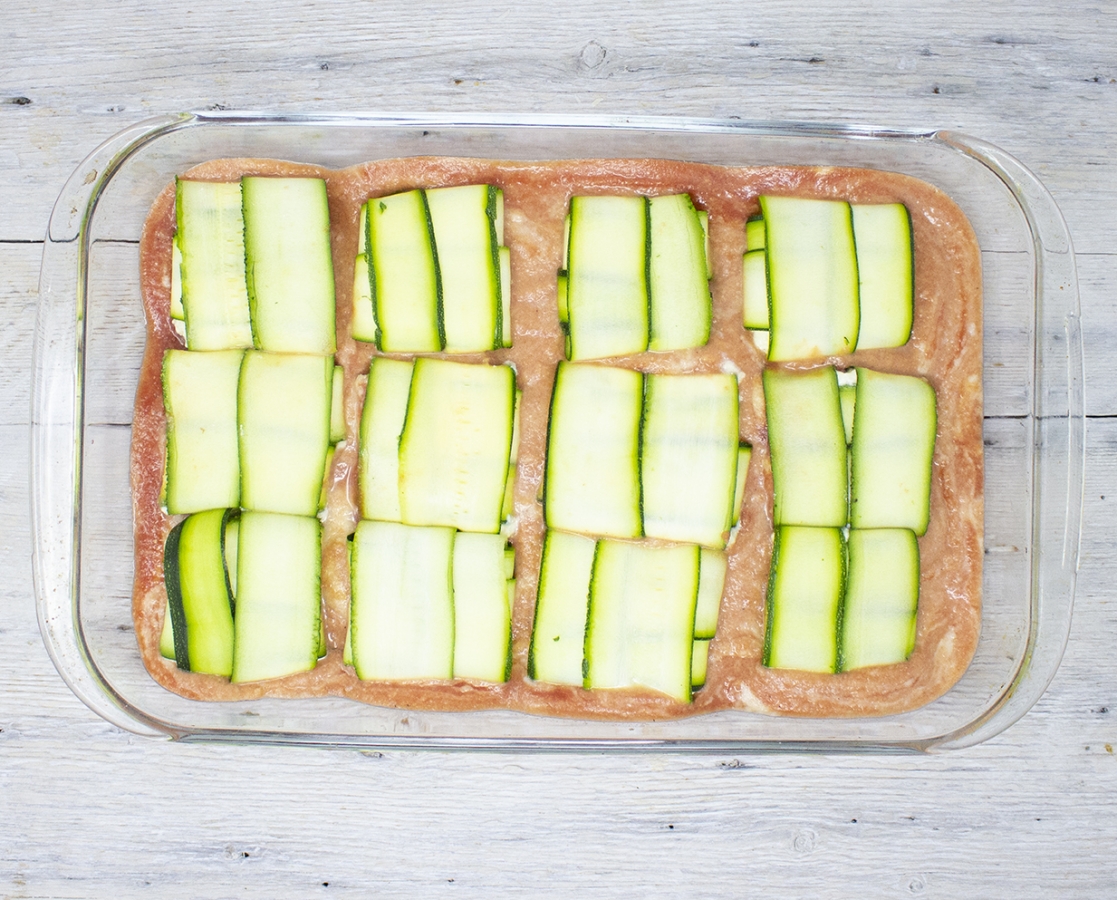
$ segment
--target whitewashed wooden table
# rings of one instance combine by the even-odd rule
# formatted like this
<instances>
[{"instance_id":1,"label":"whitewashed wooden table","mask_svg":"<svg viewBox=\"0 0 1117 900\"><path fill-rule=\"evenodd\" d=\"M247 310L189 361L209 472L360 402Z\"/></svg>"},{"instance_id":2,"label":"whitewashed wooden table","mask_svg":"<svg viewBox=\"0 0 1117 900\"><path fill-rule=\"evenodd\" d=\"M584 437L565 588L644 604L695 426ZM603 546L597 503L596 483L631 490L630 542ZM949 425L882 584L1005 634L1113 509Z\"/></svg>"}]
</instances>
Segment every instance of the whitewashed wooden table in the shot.
<instances>
[{"instance_id":1,"label":"whitewashed wooden table","mask_svg":"<svg viewBox=\"0 0 1117 900\"><path fill-rule=\"evenodd\" d=\"M574 0L547 13L523 3L341 2L264 4L99 2L58 5L4 0L0 22L0 867L1 897L254 896L516 896L1106 897L1117 891L1117 535L1117 380L1110 374L1117 348L1117 11L1103 3L966 2L881 5L847 0L749 5L725 2L597 3ZM28 503L29 372L42 236L52 203L77 162L102 139L148 115L191 108L646 113L955 128L1001 145L1043 178L1067 218L1076 246L1086 346L1088 423L1085 528L1074 622L1064 662L1048 692L1021 722L981 746L937 756L506 755L187 745L132 736L103 722L72 696L54 669L39 638L32 595Z\"/></svg>"}]
</instances>

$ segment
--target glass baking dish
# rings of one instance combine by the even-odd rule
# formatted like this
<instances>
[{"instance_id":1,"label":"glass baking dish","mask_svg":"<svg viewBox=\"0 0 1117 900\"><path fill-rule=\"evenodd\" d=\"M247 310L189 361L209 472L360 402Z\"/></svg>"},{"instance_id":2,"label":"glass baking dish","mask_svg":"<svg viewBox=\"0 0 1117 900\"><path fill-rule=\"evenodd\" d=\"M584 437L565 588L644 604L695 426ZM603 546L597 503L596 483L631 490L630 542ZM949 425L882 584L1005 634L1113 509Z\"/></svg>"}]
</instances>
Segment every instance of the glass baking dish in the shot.
<instances>
[{"instance_id":1,"label":"glass baking dish","mask_svg":"<svg viewBox=\"0 0 1117 900\"><path fill-rule=\"evenodd\" d=\"M52 212L44 248L33 372L32 507L36 601L42 635L55 664L76 695L107 720L132 732L172 738L368 747L750 751L800 749L927 750L972 745L1001 731L1024 715L1044 691L1060 662L1070 624L1080 540L1084 460L1083 357L1074 255L1066 226L1048 191L1018 161L990 144L955 133L644 117L527 117L420 115L284 115L210 112L166 116L138 123L99 146L72 174ZM159 687L142 666L131 619L132 545L129 463L132 409L145 335L139 287L139 236L145 216L157 193L189 166L216 157L277 157L339 168L371 159L415 155L447 155L524 160L599 157L661 157L730 165L791 164L854 166L907 173L939 186L961 206L973 225L981 248L984 280L985 542L982 630L975 657L961 680L941 699L912 712L875 719L802 719L733 711L660 722L608 722L547 718L514 712L431 713L373 707L340 698L209 703L184 699Z\"/></svg>"}]
</instances>

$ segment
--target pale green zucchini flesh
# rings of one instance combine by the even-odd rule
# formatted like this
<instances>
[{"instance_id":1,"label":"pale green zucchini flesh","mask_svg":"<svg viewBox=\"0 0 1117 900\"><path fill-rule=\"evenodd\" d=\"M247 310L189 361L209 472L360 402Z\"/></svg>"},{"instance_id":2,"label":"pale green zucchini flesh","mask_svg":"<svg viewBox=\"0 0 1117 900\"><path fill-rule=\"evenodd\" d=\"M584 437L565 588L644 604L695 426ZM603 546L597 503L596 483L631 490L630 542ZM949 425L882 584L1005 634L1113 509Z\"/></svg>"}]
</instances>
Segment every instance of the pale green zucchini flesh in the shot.
<instances>
[{"instance_id":1,"label":"pale green zucchini flesh","mask_svg":"<svg viewBox=\"0 0 1117 900\"><path fill-rule=\"evenodd\" d=\"M845 553L841 529L792 526L777 527L768 594L767 625L764 662L767 667L828 673L836 671L838 660L838 630L844 583Z\"/></svg>"},{"instance_id":2,"label":"pale green zucchini flesh","mask_svg":"<svg viewBox=\"0 0 1117 900\"><path fill-rule=\"evenodd\" d=\"M425 192L437 254L446 352L473 352L495 349L503 344L501 285L498 245L495 222L495 189L488 185L465 185L429 190Z\"/></svg>"},{"instance_id":3,"label":"pale green zucchini flesh","mask_svg":"<svg viewBox=\"0 0 1117 900\"><path fill-rule=\"evenodd\" d=\"M638 353L648 349L649 306L647 273L648 199L640 196L575 196L571 201L567 297L569 322L570 356L572 360L592 359Z\"/></svg>"},{"instance_id":4,"label":"pale green zucchini flesh","mask_svg":"<svg viewBox=\"0 0 1117 900\"><path fill-rule=\"evenodd\" d=\"M352 553L352 598L351 612L352 658L358 677L364 680L447 680L454 676L454 614L452 561L455 529L443 527L416 527L394 523L363 521L357 524Z\"/></svg>"},{"instance_id":5,"label":"pale green zucchini flesh","mask_svg":"<svg viewBox=\"0 0 1117 900\"><path fill-rule=\"evenodd\" d=\"M705 345L709 338L712 314L711 298L708 280L704 229L689 194L676 194L650 198L648 208L649 245L648 268L648 290L650 298L650 316L648 350L665 351L694 348Z\"/></svg>"},{"instance_id":6,"label":"pale green zucchini flesh","mask_svg":"<svg viewBox=\"0 0 1117 900\"><path fill-rule=\"evenodd\" d=\"M186 346L193 350L219 350L253 347L253 335L246 279L245 240L241 183L206 182L177 179L176 184L176 212L177 240L182 256L180 272L182 305L186 335Z\"/></svg>"},{"instance_id":7,"label":"pale green zucchini flesh","mask_svg":"<svg viewBox=\"0 0 1117 900\"><path fill-rule=\"evenodd\" d=\"M681 702L691 701L691 668L694 637L694 620L699 578L699 548L694 545L661 546L606 540L598 545L591 583L585 647L585 689L645 688L662 693Z\"/></svg>"},{"instance_id":8,"label":"pale green zucchini flesh","mask_svg":"<svg viewBox=\"0 0 1117 900\"><path fill-rule=\"evenodd\" d=\"M355 340L377 344L381 343L374 313L374 305L371 291L370 272L367 257L364 253L357 255L355 261L352 300L352 313L350 323L350 334Z\"/></svg>"},{"instance_id":9,"label":"pale green zucchini flesh","mask_svg":"<svg viewBox=\"0 0 1117 900\"><path fill-rule=\"evenodd\" d=\"M263 351L312 354L333 354L336 349L335 318L335 295L328 202L325 181L317 178L246 177L242 179L245 265L255 347Z\"/></svg>"},{"instance_id":10,"label":"pale green zucchini flesh","mask_svg":"<svg viewBox=\"0 0 1117 900\"><path fill-rule=\"evenodd\" d=\"M499 532L512 440L516 376L509 366L472 365L445 360L424 358L416 360L406 418L399 445L399 488L401 521L415 525L445 525L466 531Z\"/></svg>"},{"instance_id":11,"label":"pale green zucchini flesh","mask_svg":"<svg viewBox=\"0 0 1117 900\"><path fill-rule=\"evenodd\" d=\"M737 378L732 374L684 375L655 374L647 375L641 455L643 531L646 536L693 543L716 548L724 547L732 519L739 440Z\"/></svg>"},{"instance_id":12,"label":"pale green zucchini flesh","mask_svg":"<svg viewBox=\"0 0 1117 900\"><path fill-rule=\"evenodd\" d=\"M545 520L549 528L602 536L633 538L642 535L639 465L640 424L644 385L643 375L627 369L560 363L553 388L544 492Z\"/></svg>"},{"instance_id":13,"label":"pale green zucchini flesh","mask_svg":"<svg viewBox=\"0 0 1117 900\"><path fill-rule=\"evenodd\" d=\"M906 660L914 647L920 572L918 543L915 534L907 529L850 530L848 541L848 579L841 621L840 661L842 670L897 663Z\"/></svg>"},{"instance_id":14,"label":"pale green zucchini flesh","mask_svg":"<svg viewBox=\"0 0 1117 900\"><path fill-rule=\"evenodd\" d=\"M592 538L556 531L548 531L545 537L528 668L529 678L549 683L582 686L584 678L583 664L585 635L590 586L597 543Z\"/></svg>"},{"instance_id":15,"label":"pale green zucchini flesh","mask_svg":"<svg viewBox=\"0 0 1117 900\"><path fill-rule=\"evenodd\" d=\"M703 686L707 679L709 647L710 641L706 639L695 639L692 651L691 676L691 684L693 691Z\"/></svg>"},{"instance_id":16,"label":"pale green zucchini flesh","mask_svg":"<svg viewBox=\"0 0 1117 900\"><path fill-rule=\"evenodd\" d=\"M401 520L399 492L399 443L406 419L414 366L414 362L378 357L372 361L368 377L359 438L359 469L358 476L361 513L364 518L397 522Z\"/></svg>"},{"instance_id":17,"label":"pale green zucchini flesh","mask_svg":"<svg viewBox=\"0 0 1117 900\"><path fill-rule=\"evenodd\" d=\"M241 368L238 395L238 417L241 472L241 505L246 509L311 516L317 513L325 471L330 432L330 415L334 366L332 357L258 352L246 351Z\"/></svg>"},{"instance_id":18,"label":"pale green zucchini flesh","mask_svg":"<svg viewBox=\"0 0 1117 900\"><path fill-rule=\"evenodd\" d=\"M236 612L234 624L233 682L259 681L311 670L317 665L321 631L321 526L317 518L250 511L241 513L238 540Z\"/></svg>"},{"instance_id":19,"label":"pale green zucchini flesh","mask_svg":"<svg viewBox=\"0 0 1117 900\"><path fill-rule=\"evenodd\" d=\"M505 539L499 535L459 532L454 538L452 560L454 629L453 677L498 683L506 681L510 672L511 660L511 611L508 598L508 580L505 574Z\"/></svg>"},{"instance_id":20,"label":"pale green zucchini flesh","mask_svg":"<svg viewBox=\"0 0 1117 900\"><path fill-rule=\"evenodd\" d=\"M177 231L172 239L171 286L171 291L169 312L172 320L183 321L185 317L185 313L182 303L182 291L181 276L182 256L179 237Z\"/></svg>"},{"instance_id":21,"label":"pale green zucchini flesh","mask_svg":"<svg viewBox=\"0 0 1117 900\"><path fill-rule=\"evenodd\" d=\"M746 329L769 329L769 304L767 278L766 255L763 249L747 251L743 258L743 322Z\"/></svg>"},{"instance_id":22,"label":"pale green zucchini flesh","mask_svg":"<svg viewBox=\"0 0 1117 900\"><path fill-rule=\"evenodd\" d=\"M763 218L758 216L749 219L746 223L746 252L765 249L766 244L765 225Z\"/></svg>"},{"instance_id":23,"label":"pale green zucchini flesh","mask_svg":"<svg viewBox=\"0 0 1117 900\"><path fill-rule=\"evenodd\" d=\"M908 528L921 536L929 524L932 468L937 421L935 392L929 383L919 377L884 373L861 368L857 370L857 384L852 441L851 524L853 528Z\"/></svg>"},{"instance_id":24,"label":"pale green zucchini flesh","mask_svg":"<svg viewBox=\"0 0 1117 900\"><path fill-rule=\"evenodd\" d=\"M727 558L724 552L702 548L700 552L700 574L695 617L694 638L709 640L715 636L727 571Z\"/></svg>"},{"instance_id":25,"label":"pale green zucchini flesh","mask_svg":"<svg viewBox=\"0 0 1117 900\"><path fill-rule=\"evenodd\" d=\"M914 312L914 261L911 222L908 209L901 203L875 205L853 204L852 211L859 277L860 323L857 349L889 348L902 346L910 339Z\"/></svg>"},{"instance_id":26,"label":"pale green zucchini flesh","mask_svg":"<svg viewBox=\"0 0 1117 900\"><path fill-rule=\"evenodd\" d=\"M166 506L170 514L190 513L238 505L240 498L240 466L238 446L237 389L244 350L198 352L170 349L164 355L162 376L164 407L167 413Z\"/></svg>"},{"instance_id":27,"label":"pale green zucchini flesh","mask_svg":"<svg viewBox=\"0 0 1117 900\"><path fill-rule=\"evenodd\" d=\"M857 345L859 326L858 272L850 206L847 202L789 197L761 196L760 200L766 231L767 271L770 301L770 335L769 360L777 361L826 357L852 353Z\"/></svg>"},{"instance_id":28,"label":"pale green zucchini flesh","mask_svg":"<svg viewBox=\"0 0 1117 900\"><path fill-rule=\"evenodd\" d=\"M736 475L734 493L733 518L733 524L737 525L741 518L748 475L752 453L752 447L747 444L741 444L738 449Z\"/></svg>"},{"instance_id":29,"label":"pale green zucchini flesh","mask_svg":"<svg viewBox=\"0 0 1117 900\"><path fill-rule=\"evenodd\" d=\"M848 480L847 449L835 370L829 366L806 371L766 369L763 374L773 478L774 524L843 527L848 519Z\"/></svg>"},{"instance_id":30,"label":"pale green zucchini flesh","mask_svg":"<svg viewBox=\"0 0 1117 900\"><path fill-rule=\"evenodd\" d=\"M412 191L368 200L369 247L367 256L371 277L371 294L379 348L386 352L437 352L445 347L441 284L429 210L424 191Z\"/></svg>"}]
</instances>

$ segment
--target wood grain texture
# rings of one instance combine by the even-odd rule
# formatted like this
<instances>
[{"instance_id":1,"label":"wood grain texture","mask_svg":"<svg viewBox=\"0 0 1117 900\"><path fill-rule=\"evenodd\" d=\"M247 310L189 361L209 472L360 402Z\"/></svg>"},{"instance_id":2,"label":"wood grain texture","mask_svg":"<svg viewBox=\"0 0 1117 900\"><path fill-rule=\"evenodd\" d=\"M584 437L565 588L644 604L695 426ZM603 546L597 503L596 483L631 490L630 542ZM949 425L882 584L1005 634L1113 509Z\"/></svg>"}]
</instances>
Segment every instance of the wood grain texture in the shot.
<instances>
[{"instance_id":1,"label":"wood grain texture","mask_svg":"<svg viewBox=\"0 0 1117 900\"><path fill-rule=\"evenodd\" d=\"M61 6L11 0L0 23L0 464L0 897L274 896L655 896L1102 897L1117 885L1117 751L1117 555L1112 531L1117 487L1117 383L1108 373L1117 349L1117 267L1112 224L1117 218L1117 18L1104 3L916 3L823 2L598 4L574 0L550 12L526 4L413 2L252 4L99 2ZM30 351L42 234L57 192L83 156L120 128L151 114L215 106L237 108L658 113L956 128L1000 144L1039 174L1067 216L1078 255L1087 366L1088 456L1084 533L1075 617L1064 662L1045 696L1019 724L981 746L938 756L511 755L348 751L176 744L131 736L103 722L76 700L56 673L39 638L32 596L27 475ZM103 424L129 421L132 384L127 371L91 372L105 390L89 410ZM138 336L135 315L121 312L94 324L90 339L125 354ZM127 291L136 249L121 243L104 247L95 264ZM994 376L1008 406L1026 402L1014 370ZM1020 276L1008 259L987 274L1011 286Z\"/></svg>"},{"instance_id":2,"label":"wood grain texture","mask_svg":"<svg viewBox=\"0 0 1117 900\"><path fill-rule=\"evenodd\" d=\"M152 12L147 2L97 2L59 8L26 4L6 17L5 63L0 73L0 235L39 239L46 220L17 214L16 196L47 210L68 174L97 141L150 114L196 108L339 110L353 109L651 113L879 124L896 127L960 129L999 144L1035 169L1064 208L1080 251L1108 252L1096 204L1117 202L1117 165L1108 152L1117 131L1117 74L1111 52L1112 18L1100 4L1078 3L1065 9L1034 1L1014 4L1008 16L997 3L873 4L826 0L806 6L780 2L745 7L732 2L620 4L606 13L590 0L576 0L550 12L516 3L429 3L419 8L405 0L326 4L271 4L262 30L256 6L204 3ZM1048 152L1060 140L1075 151L1058 159Z\"/></svg>"}]
</instances>

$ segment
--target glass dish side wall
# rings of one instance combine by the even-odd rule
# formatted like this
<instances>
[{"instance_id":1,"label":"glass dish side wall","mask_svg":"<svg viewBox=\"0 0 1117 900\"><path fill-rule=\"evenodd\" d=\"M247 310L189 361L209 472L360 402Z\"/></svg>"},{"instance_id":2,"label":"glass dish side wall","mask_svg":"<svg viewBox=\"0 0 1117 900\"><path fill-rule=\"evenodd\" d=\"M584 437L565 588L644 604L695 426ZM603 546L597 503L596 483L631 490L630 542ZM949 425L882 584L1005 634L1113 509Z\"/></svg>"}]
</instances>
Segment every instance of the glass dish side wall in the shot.
<instances>
[{"instance_id":1,"label":"glass dish side wall","mask_svg":"<svg viewBox=\"0 0 1117 900\"><path fill-rule=\"evenodd\" d=\"M63 675L82 699L116 724L138 731L182 737L401 746L630 746L741 749L781 746L914 747L973 743L1001 730L1025 712L1052 677L1066 639L1077 556L1082 476L1081 336L1077 334L1077 296L1069 240L1056 208L1034 177L1002 152L961 136L680 120L626 119L452 121L446 117L281 117L231 115L170 117L138 125L104 145L74 175L56 206L44 252L43 297L36 345L33 473L36 591L44 637ZM597 156L661 156L725 164L801 163L863 166L907 172L944 188L970 216L982 246L985 292L986 573L982 639L970 670L946 697L915 712L883 719L808 720L725 713L666 723L608 723L545 719L514 713L433 714L371 708L338 699L207 704L184 700L158 688L143 669L131 630L131 525L128 460L132 406L145 333L138 281L138 232L154 197L180 170L220 155L282 157L340 167L373 158L417 154L539 159Z\"/></svg>"}]
</instances>

